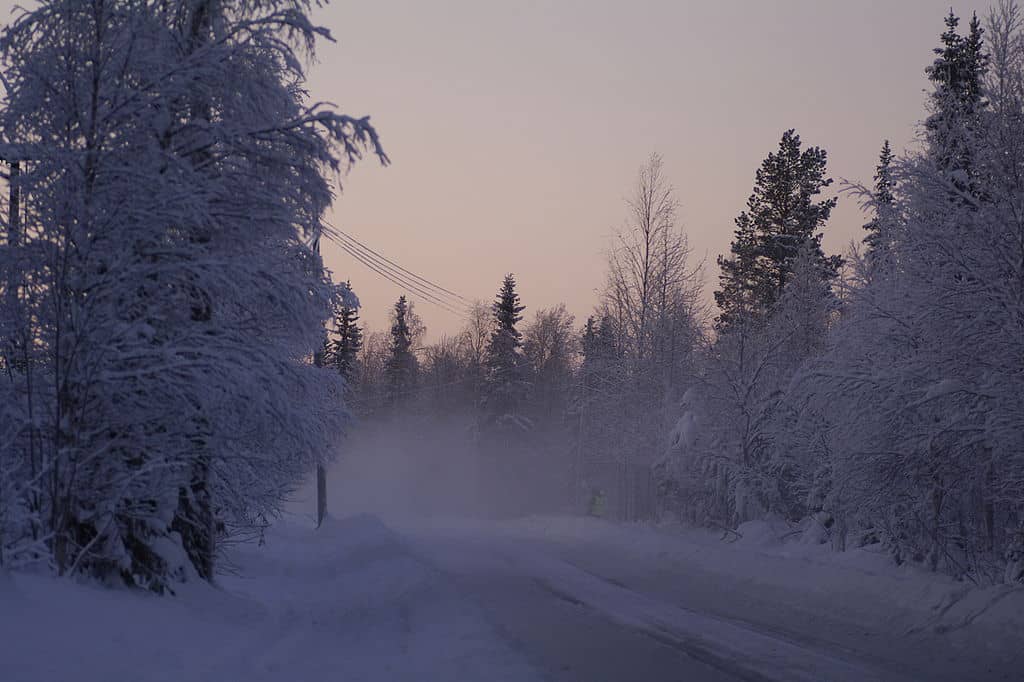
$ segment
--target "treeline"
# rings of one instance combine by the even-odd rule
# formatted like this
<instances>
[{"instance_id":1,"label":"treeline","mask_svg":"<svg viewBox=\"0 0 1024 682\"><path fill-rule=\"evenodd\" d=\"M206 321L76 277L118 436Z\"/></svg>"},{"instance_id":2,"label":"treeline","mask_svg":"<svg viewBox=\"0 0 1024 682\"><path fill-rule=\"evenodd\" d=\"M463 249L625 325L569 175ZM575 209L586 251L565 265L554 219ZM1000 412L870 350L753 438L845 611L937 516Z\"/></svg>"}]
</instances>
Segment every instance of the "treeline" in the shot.
<instances>
[{"instance_id":1,"label":"treeline","mask_svg":"<svg viewBox=\"0 0 1024 682\"><path fill-rule=\"evenodd\" d=\"M584 511L607 497L610 512L624 519L670 517L727 529L767 516L785 520L838 549L874 544L889 550L897 562L911 561L980 583L1024 580L1024 101L1024 33L1017 5L1002 1L984 26L975 16L963 32L951 12L927 74L933 86L920 149L897 158L885 141L872 187L844 188L873 213L862 240L843 257L825 254L820 243L837 198L828 195L827 154L789 129L757 170L748 204L738 217L730 252L718 259L720 278L713 311L703 304L701 264L693 262L677 217L677 199L656 155L642 168L628 206L629 220L615 238L598 307L581 325L560 306L537 312L524 323L510 275L492 307L478 305L463 333L420 348L415 316L403 299L396 305L391 335L369 334L349 376L356 407L366 415L394 411L472 414L482 457L518 448L520 467L558 480L562 505Z\"/></svg>"},{"instance_id":2,"label":"treeline","mask_svg":"<svg viewBox=\"0 0 1024 682\"><path fill-rule=\"evenodd\" d=\"M482 467L480 484L494 496L494 512L583 509L594 495L610 496L615 512L630 518L648 517L654 511L655 495L651 464L664 453L665 435L676 421L682 392L695 376L708 313L701 297L702 263L692 263L686 237L677 224L678 199L663 173L662 160L655 154L641 170L629 206L630 218L619 232L609 258L608 275L599 309L581 327L563 304L527 313L519 298L514 277L506 276L492 303L477 302L470 307L464 329L433 344L424 344L425 326L411 303L403 295L392 308L390 330L362 333L355 307L341 308L324 356L346 379L353 411L363 419L393 421L393 428L418 428L410 419L462 416L469 445L478 450Z\"/></svg>"},{"instance_id":3,"label":"treeline","mask_svg":"<svg viewBox=\"0 0 1024 682\"><path fill-rule=\"evenodd\" d=\"M359 328L356 308L339 309L337 320L349 320L357 332L355 337L342 331L346 323L336 324L324 354L328 366L335 367L346 380L350 408L359 420L386 423L388 429L410 433L411 448L424 420L445 422L462 431L464 447L481 453L478 484L495 493L487 509L501 513L529 510L528 497L533 505L544 499L548 509L563 509L568 493L566 450L572 441L567 407L571 402L579 342L572 317L562 305L537 311L525 319L513 274L506 275L492 305L479 302L470 305L464 330L424 345L425 327L413 304L402 295L392 308L390 329L365 333Z\"/></svg>"}]
</instances>

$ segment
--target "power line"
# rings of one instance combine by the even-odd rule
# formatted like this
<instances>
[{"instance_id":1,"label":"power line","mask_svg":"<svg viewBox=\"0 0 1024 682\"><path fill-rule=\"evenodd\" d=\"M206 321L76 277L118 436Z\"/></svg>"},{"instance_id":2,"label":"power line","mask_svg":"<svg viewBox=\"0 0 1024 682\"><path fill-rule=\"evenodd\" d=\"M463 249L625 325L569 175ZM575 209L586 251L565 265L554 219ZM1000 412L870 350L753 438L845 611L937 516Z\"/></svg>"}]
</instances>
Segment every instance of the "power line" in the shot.
<instances>
[{"instance_id":1,"label":"power line","mask_svg":"<svg viewBox=\"0 0 1024 682\"><path fill-rule=\"evenodd\" d=\"M351 235L337 228L327 225L328 229L343 238L352 242L363 250L377 257L398 270L418 281L427 287L438 291L459 300L462 304L470 304L471 301L457 293L445 288L410 271L379 253L361 242Z\"/></svg>"},{"instance_id":2,"label":"power line","mask_svg":"<svg viewBox=\"0 0 1024 682\"><path fill-rule=\"evenodd\" d=\"M376 261L343 242L333 240L339 247L367 268L401 288L410 292L423 300L439 307L451 313L464 317L466 316L466 310L460 305L439 297L383 266Z\"/></svg>"},{"instance_id":3,"label":"power line","mask_svg":"<svg viewBox=\"0 0 1024 682\"><path fill-rule=\"evenodd\" d=\"M358 252L344 245L339 245L343 250L367 268L380 275L397 286L426 301L456 315L465 316L465 311L423 290L417 286L401 278L395 276Z\"/></svg>"},{"instance_id":4,"label":"power line","mask_svg":"<svg viewBox=\"0 0 1024 682\"><path fill-rule=\"evenodd\" d=\"M430 289L409 277L396 271L378 258L361 250L357 247L345 242L338 242L339 246L365 263L370 262L377 268L386 272L392 280L409 289L427 298L432 302L442 302L448 306L462 311L466 311L466 306L455 298L447 296L435 290Z\"/></svg>"},{"instance_id":5,"label":"power line","mask_svg":"<svg viewBox=\"0 0 1024 682\"><path fill-rule=\"evenodd\" d=\"M441 301L454 308L465 308L464 304L451 297L423 285L410 277L403 274L388 266L381 257L377 257L347 242L337 241L338 245L350 253L357 252L357 256L361 258L361 262L371 262L378 268L387 272L393 280L397 280L403 284L437 301Z\"/></svg>"},{"instance_id":6,"label":"power line","mask_svg":"<svg viewBox=\"0 0 1024 682\"><path fill-rule=\"evenodd\" d=\"M432 294L423 290L416 285L395 275L354 249L341 242L335 242L339 247L367 268L401 288L422 299L453 314L463 317L467 316L467 311L436 297Z\"/></svg>"},{"instance_id":7,"label":"power line","mask_svg":"<svg viewBox=\"0 0 1024 682\"><path fill-rule=\"evenodd\" d=\"M325 225L323 234L348 254L370 270L425 301L463 318L467 317L467 299L410 271L375 251L353 237L329 225Z\"/></svg>"}]
</instances>

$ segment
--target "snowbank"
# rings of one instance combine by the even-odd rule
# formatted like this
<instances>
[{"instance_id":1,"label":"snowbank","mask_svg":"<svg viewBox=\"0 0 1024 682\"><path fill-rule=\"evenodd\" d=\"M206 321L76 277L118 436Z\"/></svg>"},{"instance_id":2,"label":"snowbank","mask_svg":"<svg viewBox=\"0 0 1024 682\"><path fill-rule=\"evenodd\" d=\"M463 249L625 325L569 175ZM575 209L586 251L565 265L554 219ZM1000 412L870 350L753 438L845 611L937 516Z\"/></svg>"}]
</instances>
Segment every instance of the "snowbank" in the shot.
<instances>
[{"instance_id":1,"label":"snowbank","mask_svg":"<svg viewBox=\"0 0 1024 682\"><path fill-rule=\"evenodd\" d=\"M200 583L185 585L173 599L24 574L0 577L0 680L103 682L207 681L232 682L347 680L371 682L378 680L532 680L535 673L491 631L476 608L464 600L440 573L413 557L391 531L371 516L336 521L329 519L319 531L285 522L270 531L264 547L240 546L230 553L237 574L223 578L219 588Z\"/></svg>"}]
</instances>

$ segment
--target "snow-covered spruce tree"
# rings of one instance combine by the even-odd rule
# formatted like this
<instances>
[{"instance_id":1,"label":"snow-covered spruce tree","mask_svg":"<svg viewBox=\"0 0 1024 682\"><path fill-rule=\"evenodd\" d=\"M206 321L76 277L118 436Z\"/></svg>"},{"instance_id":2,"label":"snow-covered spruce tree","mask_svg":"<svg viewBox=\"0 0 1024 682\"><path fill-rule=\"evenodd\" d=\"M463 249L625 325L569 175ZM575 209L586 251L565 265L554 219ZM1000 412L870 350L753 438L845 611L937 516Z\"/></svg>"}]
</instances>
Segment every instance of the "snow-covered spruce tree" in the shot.
<instances>
[{"instance_id":1,"label":"snow-covered spruce tree","mask_svg":"<svg viewBox=\"0 0 1024 682\"><path fill-rule=\"evenodd\" d=\"M385 368L385 405L390 408L395 408L410 398L411 393L416 386L419 367L417 359L413 351L413 335L408 321L409 305L404 294L396 302L393 310L390 334L389 354Z\"/></svg>"},{"instance_id":2,"label":"snow-covered spruce tree","mask_svg":"<svg viewBox=\"0 0 1024 682\"><path fill-rule=\"evenodd\" d=\"M517 514L525 512L534 490L531 479L537 469L532 455L536 454L534 425L529 416L528 403L531 388L528 366L522 350L522 335L518 327L524 308L520 301L513 275L507 274L491 307L492 330L485 349L485 372L481 398L477 410L476 439L481 457L478 471L485 481L484 488L492 492L488 502L496 512Z\"/></svg>"},{"instance_id":3,"label":"snow-covered spruce tree","mask_svg":"<svg viewBox=\"0 0 1024 682\"><path fill-rule=\"evenodd\" d=\"M934 50L936 59L926 72L934 87L930 97L931 113L924 124L930 160L945 173L958 192L976 193L978 180L971 151L974 136L979 132L980 117L986 105L984 98L984 81L988 66L989 56L984 52L983 31L977 15L972 16L967 36L961 36L958 32L959 19L951 10L945 21L946 29L940 37L942 45Z\"/></svg>"},{"instance_id":4,"label":"snow-covered spruce tree","mask_svg":"<svg viewBox=\"0 0 1024 682\"><path fill-rule=\"evenodd\" d=\"M874 186L870 198L870 208L874 213L874 217L862 227L867 233L862 241L865 247L865 258L869 265L885 259L887 254L892 250L892 242L896 238L897 220L895 209L895 184L892 165L894 158L889 141L885 140L881 149L874 177Z\"/></svg>"},{"instance_id":5,"label":"snow-covered spruce tree","mask_svg":"<svg viewBox=\"0 0 1024 682\"><path fill-rule=\"evenodd\" d=\"M875 215L864 226L863 249L853 249L848 259L847 277L840 284L845 299L840 313L838 304L831 320L831 342L826 342L824 355L813 357L798 369L789 386L778 433L781 451L801 463L805 509L815 517L811 525L838 550L846 550L850 532L858 544L879 537L875 522L858 512L859 496L850 490L850 474L861 476L868 467L856 457L849 459L850 447L864 442L864 435L881 426L874 419L882 410L870 417L856 407L857 400L864 399L874 408L901 398L894 392L876 396L877 385L868 381L866 371L893 366L897 359L912 351L913 343L906 338L906 327L890 315L896 308L896 300L904 294L900 281L899 253L903 240L903 204L897 185L898 163L886 139L880 153L872 188L854 187L865 198L864 207ZM835 396L832 381L848 387L849 391ZM836 376L849 372L840 380Z\"/></svg>"},{"instance_id":6,"label":"snow-covered spruce tree","mask_svg":"<svg viewBox=\"0 0 1024 682\"><path fill-rule=\"evenodd\" d=\"M756 173L754 189L747 202L747 209L737 217L735 236L729 257L719 257L721 289L714 294L720 313L717 326L723 330L740 318L767 314L780 295L790 275L795 257L805 242L812 242L826 274L833 279L842 261L838 256L825 256L820 247L821 229L827 221L836 203L836 198L814 200L833 181L826 177L827 152L815 146L802 151L800 137L791 128L782 135L777 152L769 154Z\"/></svg>"},{"instance_id":7,"label":"snow-covered spruce tree","mask_svg":"<svg viewBox=\"0 0 1024 682\"><path fill-rule=\"evenodd\" d=\"M494 326L487 346L485 359L486 371L482 409L482 429L500 440L508 440L529 429L531 425L526 409L530 386L527 368L522 349L522 335L517 326L522 321L522 312L525 308L520 302L513 274L507 274L504 279L500 290L492 307Z\"/></svg>"},{"instance_id":8,"label":"snow-covered spruce tree","mask_svg":"<svg viewBox=\"0 0 1024 682\"><path fill-rule=\"evenodd\" d=\"M976 581L1021 581L1024 544L1024 441L1022 363L1024 356L1024 285L1022 224L1024 148L1024 77L1020 14L1013 3L1002 3L990 20L992 69L979 98L987 102L962 138L971 144L962 158L970 158L972 186L937 161L931 149L896 166L904 219L896 257L885 272L851 294L849 311L833 338L835 346L824 358L816 390L831 408L834 494L864 538L886 541L898 560L916 561Z\"/></svg>"},{"instance_id":9,"label":"snow-covered spruce tree","mask_svg":"<svg viewBox=\"0 0 1024 682\"><path fill-rule=\"evenodd\" d=\"M779 368L783 375L790 376L808 359L817 356L825 350L827 333L839 304L832 287L833 271L829 260L822 259L817 245L809 239L800 248L793 260L790 276L767 321L767 330L770 337L785 340L785 353L778 358Z\"/></svg>"},{"instance_id":10,"label":"snow-covered spruce tree","mask_svg":"<svg viewBox=\"0 0 1024 682\"><path fill-rule=\"evenodd\" d=\"M19 16L2 35L6 96L0 114L4 157L24 160L22 242L0 254L5 274L17 270L31 284L23 301L33 343L31 370L4 382L0 410L0 457L30 464L21 502L40 523L30 534L45 540L46 553L59 574L82 572L162 591L192 570L209 579L215 570L216 538L274 513L283 497L330 449L343 420L328 394L340 394L339 382L308 365L330 311L333 290L318 257L307 247L331 198L328 176L369 148L384 157L368 122L305 103L303 62L326 31L309 23L306 1L276 0L253 3L231 0L51 0Z\"/></svg>"},{"instance_id":11,"label":"snow-covered spruce tree","mask_svg":"<svg viewBox=\"0 0 1024 682\"><path fill-rule=\"evenodd\" d=\"M822 253L820 230L835 204L835 198L815 203L812 199L831 182L825 178L825 152L815 147L801 152L799 137L787 130L776 153L770 154L757 172L754 191L748 202L748 209L738 217L731 258L720 258L722 289L715 294L721 310L716 341L707 349L701 382L688 393L662 467L674 493L676 512L697 522L731 525L771 512L797 521L807 510L805 489L820 463L780 446L780 436L787 436L800 413L786 399L790 382L805 361L824 351L827 330L837 304L831 288L841 260Z\"/></svg>"},{"instance_id":12,"label":"snow-covered spruce tree","mask_svg":"<svg viewBox=\"0 0 1024 682\"><path fill-rule=\"evenodd\" d=\"M359 302L352 290L350 283L347 282L339 287L339 292L333 316L333 338L329 339L325 354L325 363L335 369L344 380L347 394L352 395L357 367L357 358L363 344L363 332L359 325Z\"/></svg>"}]
</instances>

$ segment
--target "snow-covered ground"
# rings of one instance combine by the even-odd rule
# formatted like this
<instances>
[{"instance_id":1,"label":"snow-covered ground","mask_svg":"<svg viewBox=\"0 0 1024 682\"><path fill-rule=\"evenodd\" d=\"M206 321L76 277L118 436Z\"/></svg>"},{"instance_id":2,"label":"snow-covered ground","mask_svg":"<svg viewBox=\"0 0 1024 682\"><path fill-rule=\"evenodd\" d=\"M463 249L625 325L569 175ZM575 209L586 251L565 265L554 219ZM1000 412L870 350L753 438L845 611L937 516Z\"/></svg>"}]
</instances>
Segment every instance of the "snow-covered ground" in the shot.
<instances>
[{"instance_id":1,"label":"snow-covered ground","mask_svg":"<svg viewBox=\"0 0 1024 682\"><path fill-rule=\"evenodd\" d=\"M866 549L837 553L821 545L803 543L785 527L762 523L745 524L731 542L714 533L700 530L612 524L592 518L531 518L503 523L444 522L419 526L406 532L421 539L421 549L454 572L479 573L480 557L489 555L549 586L553 592L618 623L660 638L743 678L752 674L780 680L985 680L1018 680L1024 665L1024 589L1007 587L978 588L910 567L895 567L888 557Z\"/></svg>"},{"instance_id":2,"label":"snow-covered ground","mask_svg":"<svg viewBox=\"0 0 1024 682\"><path fill-rule=\"evenodd\" d=\"M393 530L374 517L364 515L329 521L317 531L300 515L280 523L268 533L265 546L242 545L229 552L235 574L221 578L217 588L193 581L171 599L24 574L0 574L0 680L5 682L310 681L532 682L780 680L1017 680L1024 665L1024 590L1005 587L978 589L908 567L894 567L887 558L862 549L838 554L818 545L780 540L785 529L748 523L730 543L719 534L690 529L619 525L586 518L532 518L515 521L390 520Z\"/></svg>"},{"instance_id":3,"label":"snow-covered ground","mask_svg":"<svg viewBox=\"0 0 1024 682\"><path fill-rule=\"evenodd\" d=\"M401 540L373 517L364 516L329 522L317 531L297 520L281 523L267 535L265 547L245 546L231 553L237 575L222 578L220 589L197 583L184 586L174 599L84 585L43 576L0 574L0 679L4 682L262 682L485 680L516 682L538 679L532 669L491 630L477 607L458 594L445 576L409 553Z\"/></svg>"}]
</instances>

